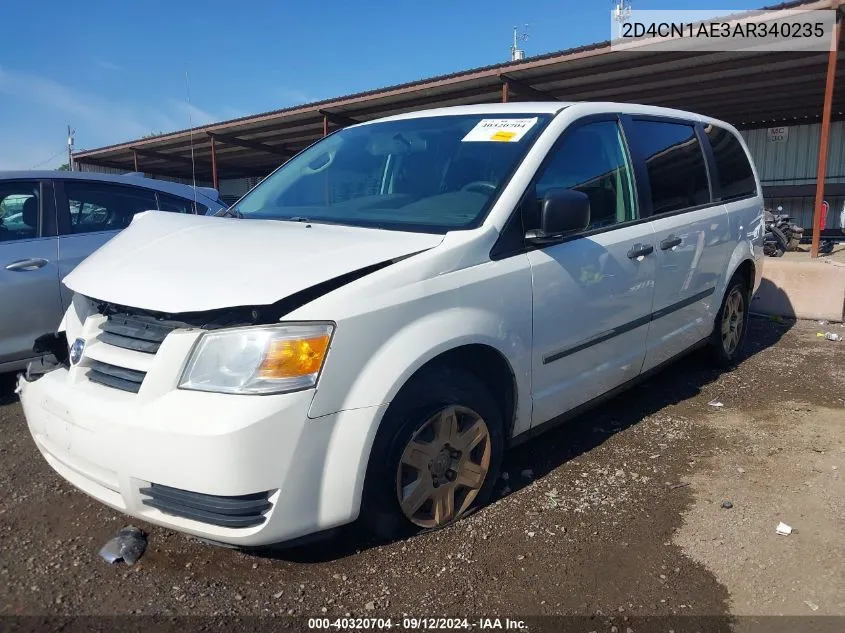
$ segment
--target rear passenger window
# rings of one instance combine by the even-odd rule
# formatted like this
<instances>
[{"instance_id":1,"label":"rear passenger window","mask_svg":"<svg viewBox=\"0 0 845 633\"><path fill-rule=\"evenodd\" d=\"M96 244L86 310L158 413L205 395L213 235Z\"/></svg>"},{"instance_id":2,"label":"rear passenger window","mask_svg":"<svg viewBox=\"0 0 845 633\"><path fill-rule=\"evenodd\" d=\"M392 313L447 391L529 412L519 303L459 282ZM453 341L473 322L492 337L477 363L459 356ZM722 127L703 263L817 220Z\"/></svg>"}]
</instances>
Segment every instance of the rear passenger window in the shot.
<instances>
[{"instance_id":1,"label":"rear passenger window","mask_svg":"<svg viewBox=\"0 0 845 633\"><path fill-rule=\"evenodd\" d=\"M195 214L197 208L205 208L192 201L158 192L159 210L187 214Z\"/></svg>"},{"instance_id":2,"label":"rear passenger window","mask_svg":"<svg viewBox=\"0 0 845 633\"><path fill-rule=\"evenodd\" d=\"M128 226L135 214L147 210L156 210L157 206L154 192L145 190L108 184L79 181L65 181L64 186L69 207L71 232L75 234L102 231L120 230Z\"/></svg>"},{"instance_id":3,"label":"rear passenger window","mask_svg":"<svg viewBox=\"0 0 845 633\"><path fill-rule=\"evenodd\" d=\"M616 121L601 121L589 123L566 132L561 143L555 150L535 185L536 197L541 201L550 190L563 188L579 191L587 195L590 202L590 222L588 230L609 226L636 218L635 198L630 166L619 126Z\"/></svg>"},{"instance_id":4,"label":"rear passenger window","mask_svg":"<svg viewBox=\"0 0 845 633\"><path fill-rule=\"evenodd\" d=\"M638 146L646 161L651 191L654 214L677 211L711 202L705 159L693 125L678 123L643 121L635 121Z\"/></svg>"},{"instance_id":5,"label":"rear passenger window","mask_svg":"<svg viewBox=\"0 0 845 633\"><path fill-rule=\"evenodd\" d=\"M722 200L729 200L756 195L756 185L752 169L747 156L739 140L728 130L713 125L709 125L704 128L714 152Z\"/></svg>"}]
</instances>

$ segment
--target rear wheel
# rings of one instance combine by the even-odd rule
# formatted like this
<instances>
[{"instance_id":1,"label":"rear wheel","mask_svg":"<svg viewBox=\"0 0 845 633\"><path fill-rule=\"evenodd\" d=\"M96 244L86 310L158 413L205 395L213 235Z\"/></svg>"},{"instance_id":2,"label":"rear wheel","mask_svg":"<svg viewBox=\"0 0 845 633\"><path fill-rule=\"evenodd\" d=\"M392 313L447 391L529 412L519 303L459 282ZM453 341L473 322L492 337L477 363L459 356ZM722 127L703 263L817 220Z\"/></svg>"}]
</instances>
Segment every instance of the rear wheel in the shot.
<instances>
[{"instance_id":1,"label":"rear wheel","mask_svg":"<svg viewBox=\"0 0 845 633\"><path fill-rule=\"evenodd\" d=\"M749 291L746 281L741 277L735 276L730 283L717 316L711 344L716 362L721 366L729 366L735 363L745 341L748 323Z\"/></svg>"},{"instance_id":2,"label":"rear wheel","mask_svg":"<svg viewBox=\"0 0 845 633\"><path fill-rule=\"evenodd\" d=\"M370 457L362 511L362 521L370 531L382 538L394 538L417 531L441 528L465 516L488 501L498 476L503 449L502 417L491 394L482 382L470 372L442 368L429 370L414 379L402 389L385 414Z\"/></svg>"}]
</instances>

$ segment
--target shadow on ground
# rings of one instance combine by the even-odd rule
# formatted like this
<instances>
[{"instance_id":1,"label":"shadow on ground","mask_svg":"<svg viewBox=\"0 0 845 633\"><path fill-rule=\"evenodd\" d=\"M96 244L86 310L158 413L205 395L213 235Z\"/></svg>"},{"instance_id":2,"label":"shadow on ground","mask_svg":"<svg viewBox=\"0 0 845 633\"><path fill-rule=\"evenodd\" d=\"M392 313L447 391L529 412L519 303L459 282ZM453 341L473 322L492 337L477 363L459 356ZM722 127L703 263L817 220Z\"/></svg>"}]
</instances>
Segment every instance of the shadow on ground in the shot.
<instances>
[{"instance_id":1,"label":"shadow on ground","mask_svg":"<svg viewBox=\"0 0 845 633\"><path fill-rule=\"evenodd\" d=\"M17 379L17 373L0 373L0 405L6 405L18 401L18 397L15 390Z\"/></svg>"},{"instance_id":2,"label":"shadow on ground","mask_svg":"<svg viewBox=\"0 0 845 633\"><path fill-rule=\"evenodd\" d=\"M680 359L653 377L611 400L512 450L506 455L502 470L517 474L526 468L533 471L533 480L542 477L563 464L599 446L611 437L670 405L674 405L697 396L703 387L717 380L727 370L715 369L707 357L707 349ZM270 558L303 563L325 562L340 559L381 543L369 539L358 531L354 525L335 531L330 538L292 548L287 547L255 553ZM739 362L777 344L796 321L776 317L752 317L749 322L749 334ZM531 480L512 475L508 483L510 495L529 484Z\"/></svg>"}]
</instances>

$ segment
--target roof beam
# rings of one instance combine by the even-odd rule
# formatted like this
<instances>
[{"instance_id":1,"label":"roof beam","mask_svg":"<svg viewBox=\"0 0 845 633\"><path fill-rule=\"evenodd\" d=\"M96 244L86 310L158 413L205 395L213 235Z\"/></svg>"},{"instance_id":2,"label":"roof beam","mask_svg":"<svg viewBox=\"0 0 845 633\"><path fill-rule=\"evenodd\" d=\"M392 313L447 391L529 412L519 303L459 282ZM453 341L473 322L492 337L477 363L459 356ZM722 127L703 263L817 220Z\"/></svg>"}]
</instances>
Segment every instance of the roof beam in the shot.
<instances>
[{"instance_id":1,"label":"roof beam","mask_svg":"<svg viewBox=\"0 0 845 633\"><path fill-rule=\"evenodd\" d=\"M139 155L183 164L194 165L201 165L210 170L210 163L188 157L175 154L169 154L147 149L133 147L130 149Z\"/></svg>"},{"instance_id":2,"label":"roof beam","mask_svg":"<svg viewBox=\"0 0 845 633\"><path fill-rule=\"evenodd\" d=\"M354 125L361 122L359 120L337 113L333 113L322 109L318 112L328 119L328 121L340 126L347 126Z\"/></svg>"},{"instance_id":3,"label":"roof beam","mask_svg":"<svg viewBox=\"0 0 845 633\"><path fill-rule=\"evenodd\" d=\"M233 169L226 169L220 170L220 179L226 179L245 178L260 175L264 176L275 167L265 169L239 166ZM141 162L140 171L147 174L157 175L164 175L183 178L189 181L194 175L189 171L185 171L164 166L146 166ZM94 166L101 166L125 170L127 173L133 171L132 166L116 161L88 159L79 163ZM211 180L211 170L203 168L196 172L196 178L203 180Z\"/></svg>"},{"instance_id":4,"label":"roof beam","mask_svg":"<svg viewBox=\"0 0 845 633\"><path fill-rule=\"evenodd\" d=\"M208 131L208 136L215 139L221 143L255 150L286 157L292 156L294 152L284 147L268 145L264 143L246 139L243 139L233 135Z\"/></svg>"},{"instance_id":5,"label":"roof beam","mask_svg":"<svg viewBox=\"0 0 845 633\"><path fill-rule=\"evenodd\" d=\"M694 99L669 99L658 101L640 102L649 105L657 105L685 110L692 110L701 113L716 111L723 112L737 110L743 110L748 114L760 116L771 110L782 110L787 103L787 109L797 111L807 107L817 107L821 113L820 103L824 95L813 92L800 99L792 98L796 91L779 93L765 94L764 98L755 100L752 95L747 95L746 98L721 101L706 98Z\"/></svg>"},{"instance_id":6,"label":"roof beam","mask_svg":"<svg viewBox=\"0 0 845 633\"><path fill-rule=\"evenodd\" d=\"M802 67L793 61L768 64L765 73L761 73L759 68L749 66L717 70L713 72L659 75L648 80L637 80L632 83L611 81L602 85L584 86L580 88L565 86L574 100L587 100L610 101L619 100L619 95L627 95L634 94L639 101L649 97L667 95L678 96L693 91L706 91L708 95L733 92L740 88L746 91L756 84L774 81L783 86L789 78L814 76L819 72L824 76L824 67L812 68Z\"/></svg>"},{"instance_id":7,"label":"roof beam","mask_svg":"<svg viewBox=\"0 0 845 633\"><path fill-rule=\"evenodd\" d=\"M477 86L444 94L439 93L408 96L408 99L393 102L388 105L380 104L356 108L356 114L360 116L372 116L380 118L427 107L442 107L455 101L471 99L473 103L493 103L499 100L501 93L500 84L494 81L488 86Z\"/></svg>"},{"instance_id":8,"label":"roof beam","mask_svg":"<svg viewBox=\"0 0 845 633\"><path fill-rule=\"evenodd\" d=\"M786 125L818 122L822 115L821 104L816 104L812 106L796 107L792 106L781 109L769 109L755 113L749 113L747 108L737 108L730 110L712 110L712 116L732 123L742 125L743 129L757 127L768 127L770 123ZM845 111L841 103L834 104L835 113Z\"/></svg>"},{"instance_id":9,"label":"roof beam","mask_svg":"<svg viewBox=\"0 0 845 633\"><path fill-rule=\"evenodd\" d=\"M511 77L503 73L499 75L500 81L508 86L508 92L513 91L522 96L531 97L544 101L552 100L553 101L559 101L559 98L547 92L537 89L526 83Z\"/></svg>"},{"instance_id":10,"label":"roof beam","mask_svg":"<svg viewBox=\"0 0 845 633\"><path fill-rule=\"evenodd\" d=\"M662 53L659 58L652 58L654 53L637 53L635 65L630 65L623 58L615 57L590 72L578 69L539 75L534 83L557 84L556 92L566 90L566 96L610 88L626 90L643 82L643 88L659 86L663 83L669 86L671 80L679 80L683 84L688 83L691 77L729 75L727 71L737 71L742 75L773 71L778 68L806 68L810 66L824 69L822 54L815 53L811 59L804 54L798 53L785 57L777 52L766 56L767 60L764 66L749 63L748 57L737 58L735 53L725 52L708 55L685 56L671 61L662 61Z\"/></svg>"}]
</instances>

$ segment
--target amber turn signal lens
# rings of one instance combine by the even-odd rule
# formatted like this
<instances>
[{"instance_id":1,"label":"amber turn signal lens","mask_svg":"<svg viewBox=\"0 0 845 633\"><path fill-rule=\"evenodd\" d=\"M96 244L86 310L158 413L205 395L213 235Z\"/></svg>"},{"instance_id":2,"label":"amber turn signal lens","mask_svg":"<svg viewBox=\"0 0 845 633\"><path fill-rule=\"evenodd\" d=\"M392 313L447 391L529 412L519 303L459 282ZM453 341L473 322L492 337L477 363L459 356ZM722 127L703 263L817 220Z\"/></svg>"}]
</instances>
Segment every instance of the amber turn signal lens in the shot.
<instances>
[{"instance_id":1,"label":"amber turn signal lens","mask_svg":"<svg viewBox=\"0 0 845 633\"><path fill-rule=\"evenodd\" d=\"M320 370L328 348L330 337L327 335L313 338L289 340L274 340L270 342L264 358L257 372L257 377L263 379L272 379L289 378L313 374Z\"/></svg>"}]
</instances>

